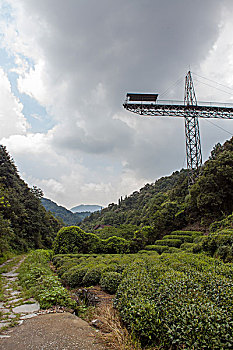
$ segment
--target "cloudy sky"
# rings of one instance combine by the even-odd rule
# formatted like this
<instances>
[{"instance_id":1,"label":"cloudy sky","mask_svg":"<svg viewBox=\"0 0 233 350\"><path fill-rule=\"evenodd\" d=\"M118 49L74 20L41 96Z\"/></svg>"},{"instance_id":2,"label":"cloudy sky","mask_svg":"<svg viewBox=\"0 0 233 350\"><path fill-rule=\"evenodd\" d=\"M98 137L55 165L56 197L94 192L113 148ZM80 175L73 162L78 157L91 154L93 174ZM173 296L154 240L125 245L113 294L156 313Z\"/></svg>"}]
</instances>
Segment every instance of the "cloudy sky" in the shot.
<instances>
[{"instance_id":1,"label":"cloudy sky","mask_svg":"<svg viewBox=\"0 0 233 350\"><path fill-rule=\"evenodd\" d=\"M207 101L233 102L233 5L231 0L65 0L0 0L0 143L4 144L14 159L22 177L30 186L35 185L41 188L47 197L68 208L82 203L106 205L156 179L186 166L185 154L184 119L160 117L144 118L125 111L122 106L126 92L158 92L162 99L183 99L185 74L191 68L198 100ZM203 156L205 161L216 142L223 142L233 134L233 122L223 120L200 120Z\"/></svg>"}]
</instances>

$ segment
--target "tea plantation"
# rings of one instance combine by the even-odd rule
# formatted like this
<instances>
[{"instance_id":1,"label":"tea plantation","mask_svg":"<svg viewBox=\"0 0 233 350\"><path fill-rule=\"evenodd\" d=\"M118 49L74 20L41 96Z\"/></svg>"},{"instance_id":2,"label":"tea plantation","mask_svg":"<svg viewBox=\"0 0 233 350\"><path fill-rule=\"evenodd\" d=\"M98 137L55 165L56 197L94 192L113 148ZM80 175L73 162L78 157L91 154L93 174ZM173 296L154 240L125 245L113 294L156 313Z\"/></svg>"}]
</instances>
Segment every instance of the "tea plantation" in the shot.
<instances>
[{"instance_id":1,"label":"tea plantation","mask_svg":"<svg viewBox=\"0 0 233 350\"><path fill-rule=\"evenodd\" d=\"M140 340L141 346L159 346L163 349L231 349L233 345L233 264L220 261L202 254L195 254L186 252L172 253L164 253L160 256L157 252L149 251L135 254L95 255L78 254L74 255L55 255L53 261L62 280L72 288L100 284L101 288L109 293L115 293L114 306L118 310L123 321L134 338Z\"/></svg>"}]
</instances>

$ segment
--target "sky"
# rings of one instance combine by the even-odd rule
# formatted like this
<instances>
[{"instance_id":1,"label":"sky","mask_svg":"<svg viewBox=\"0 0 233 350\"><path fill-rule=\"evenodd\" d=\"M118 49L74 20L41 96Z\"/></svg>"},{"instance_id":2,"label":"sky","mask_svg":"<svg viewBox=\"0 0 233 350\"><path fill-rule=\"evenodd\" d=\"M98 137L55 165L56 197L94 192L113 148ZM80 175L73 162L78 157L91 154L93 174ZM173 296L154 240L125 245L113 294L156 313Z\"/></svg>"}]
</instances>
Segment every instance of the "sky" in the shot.
<instances>
[{"instance_id":1,"label":"sky","mask_svg":"<svg viewBox=\"0 0 233 350\"><path fill-rule=\"evenodd\" d=\"M0 0L0 143L6 146L14 160L21 176L30 186L34 185L42 189L46 197L68 208L81 204L97 204L105 206L160 178L186 167L184 122L182 118L155 117L147 118L125 111L122 105L127 92L145 92L158 93L161 99L184 100L184 80L188 70L192 71L198 101L215 101L233 103L233 2L229 0L68 0ZM205 161L215 144L229 139L233 133L233 120L199 119L203 157Z\"/></svg>"}]
</instances>

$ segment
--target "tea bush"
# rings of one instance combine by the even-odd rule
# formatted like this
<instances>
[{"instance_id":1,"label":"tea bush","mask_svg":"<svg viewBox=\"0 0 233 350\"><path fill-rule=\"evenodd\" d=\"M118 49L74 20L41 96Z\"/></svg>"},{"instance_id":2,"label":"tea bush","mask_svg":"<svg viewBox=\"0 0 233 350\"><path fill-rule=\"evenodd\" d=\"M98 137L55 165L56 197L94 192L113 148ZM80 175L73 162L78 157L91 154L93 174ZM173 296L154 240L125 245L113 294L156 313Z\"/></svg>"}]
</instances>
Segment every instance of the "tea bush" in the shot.
<instances>
[{"instance_id":1,"label":"tea bush","mask_svg":"<svg viewBox=\"0 0 233 350\"><path fill-rule=\"evenodd\" d=\"M214 256L221 259L225 262L233 262L233 256L232 252L233 248L233 230L229 229L225 229L223 230L222 230L217 233L210 234L207 236L202 236L198 242L194 247L193 245L193 251L194 253L198 253L203 252L211 256Z\"/></svg>"},{"instance_id":2,"label":"tea bush","mask_svg":"<svg viewBox=\"0 0 233 350\"><path fill-rule=\"evenodd\" d=\"M167 235L163 237L163 240L170 239L168 240L178 239L182 241L182 243L186 242L191 243L193 242L193 237L188 235L174 235L170 234L172 235Z\"/></svg>"},{"instance_id":3,"label":"tea bush","mask_svg":"<svg viewBox=\"0 0 233 350\"><path fill-rule=\"evenodd\" d=\"M145 250L151 251L155 251L160 254L161 254L167 250L168 248L167 246L161 245L149 245L145 247Z\"/></svg>"},{"instance_id":4,"label":"tea bush","mask_svg":"<svg viewBox=\"0 0 233 350\"><path fill-rule=\"evenodd\" d=\"M196 237L203 235L203 233L199 231L186 231L176 230L178 231L173 231L172 230L171 235L176 235L176 236L178 235L185 236L183 235L187 236L185 235L189 236Z\"/></svg>"},{"instance_id":5,"label":"tea bush","mask_svg":"<svg viewBox=\"0 0 233 350\"><path fill-rule=\"evenodd\" d=\"M88 269L84 277L83 276L82 284L85 286L91 286L99 284L99 282L101 278L101 269L95 268L92 268Z\"/></svg>"},{"instance_id":6,"label":"tea bush","mask_svg":"<svg viewBox=\"0 0 233 350\"><path fill-rule=\"evenodd\" d=\"M232 319L233 297L233 266L206 256L182 253L176 254L166 254L156 257L149 257L136 260L128 266L123 275L123 279L117 290L115 301L115 305L119 311L123 321L136 338L140 339L142 345L155 345L163 349L229 349L233 347L233 324Z\"/></svg>"},{"instance_id":7,"label":"tea bush","mask_svg":"<svg viewBox=\"0 0 233 350\"><path fill-rule=\"evenodd\" d=\"M166 246L171 247L175 247L179 248L181 246L182 242L182 240L178 239L161 239L163 240L159 240L155 241L155 245Z\"/></svg>"},{"instance_id":8,"label":"tea bush","mask_svg":"<svg viewBox=\"0 0 233 350\"><path fill-rule=\"evenodd\" d=\"M120 283L122 279L122 275L120 273L116 272L105 272L102 276L100 281L100 285L102 289L110 294L115 294Z\"/></svg>"},{"instance_id":9,"label":"tea bush","mask_svg":"<svg viewBox=\"0 0 233 350\"><path fill-rule=\"evenodd\" d=\"M66 272L64 274L61 279L65 279L68 285L73 288L78 287L83 285L83 279L88 270L87 268L83 267L74 266Z\"/></svg>"}]
</instances>

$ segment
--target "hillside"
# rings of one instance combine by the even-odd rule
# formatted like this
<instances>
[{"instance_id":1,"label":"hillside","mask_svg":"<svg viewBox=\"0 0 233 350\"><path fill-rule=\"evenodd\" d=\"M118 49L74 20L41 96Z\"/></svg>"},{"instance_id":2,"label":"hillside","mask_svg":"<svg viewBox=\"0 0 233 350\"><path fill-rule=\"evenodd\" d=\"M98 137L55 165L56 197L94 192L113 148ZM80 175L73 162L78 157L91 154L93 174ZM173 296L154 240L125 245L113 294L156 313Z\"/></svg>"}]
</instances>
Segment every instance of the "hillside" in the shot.
<instances>
[{"instance_id":1,"label":"hillside","mask_svg":"<svg viewBox=\"0 0 233 350\"><path fill-rule=\"evenodd\" d=\"M205 231L212 221L219 220L232 213L233 209L233 137L230 141L226 141L224 145L217 144L214 148L209 158L202 167L201 174L194 185L188 188L188 183L187 170L183 170L175 172L170 176L164 177L151 184L147 184L138 191L133 192L130 196L119 199L118 204L111 204L100 212L93 213L82 222L81 226L84 230L94 232L94 227L98 225L110 225L114 227L119 227L124 224L136 225L140 227L150 225L153 229L155 236L160 237L174 230L189 227L197 228Z\"/></svg>"},{"instance_id":2,"label":"hillside","mask_svg":"<svg viewBox=\"0 0 233 350\"><path fill-rule=\"evenodd\" d=\"M77 206L76 206L70 209L71 212L76 213L91 212L91 213L96 211L100 211L102 208L102 206L96 205L86 205L82 204Z\"/></svg>"},{"instance_id":3,"label":"hillside","mask_svg":"<svg viewBox=\"0 0 233 350\"><path fill-rule=\"evenodd\" d=\"M43 192L35 187L31 189L20 177L14 162L4 146L0 145L0 257L3 256L4 252L12 249L18 252L26 250L30 248L36 248L51 247L54 238L61 225L58 220L45 210L40 201Z\"/></svg>"},{"instance_id":4,"label":"hillside","mask_svg":"<svg viewBox=\"0 0 233 350\"><path fill-rule=\"evenodd\" d=\"M42 199L41 197L41 202L44 207L47 211L49 211L57 218L62 220L66 226L76 225L80 223L84 218L90 215L90 212L73 212L69 210L62 206L57 205L55 202L49 199L43 197Z\"/></svg>"}]
</instances>

